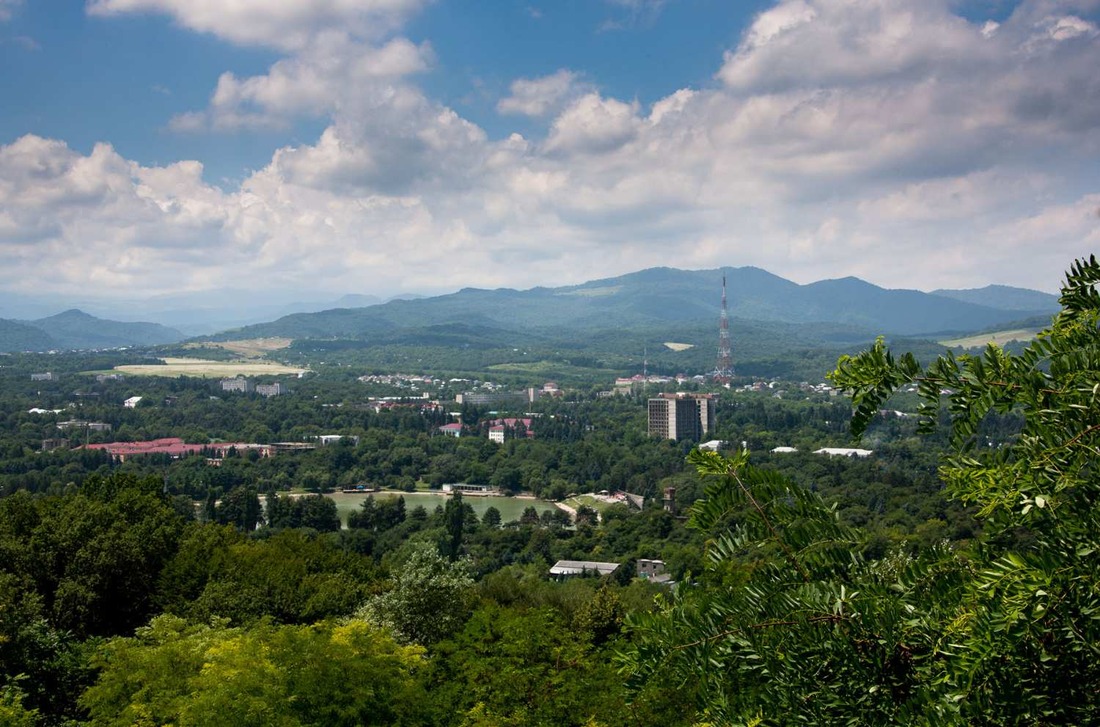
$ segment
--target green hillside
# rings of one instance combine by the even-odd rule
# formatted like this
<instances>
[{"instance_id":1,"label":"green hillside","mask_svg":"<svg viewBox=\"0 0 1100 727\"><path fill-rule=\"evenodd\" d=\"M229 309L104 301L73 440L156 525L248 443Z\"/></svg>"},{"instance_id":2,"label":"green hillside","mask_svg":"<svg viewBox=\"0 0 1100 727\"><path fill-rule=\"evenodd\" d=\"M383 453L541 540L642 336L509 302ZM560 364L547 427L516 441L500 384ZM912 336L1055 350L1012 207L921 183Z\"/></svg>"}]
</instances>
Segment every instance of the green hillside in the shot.
<instances>
[{"instance_id":1,"label":"green hillside","mask_svg":"<svg viewBox=\"0 0 1100 727\"><path fill-rule=\"evenodd\" d=\"M910 290L886 290L852 277L799 285L753 267L697 271L656 268L575 286L518 290L464 289L453 294L417 300L401 300L360 309L340 309L288 316L275 321L222 332L217 340L282 336L298 339L341 338L381 342L412 335L421 343L463 336L473 326L484 335L492 331L512 331L513 337L544 336L564 340L611 329L675 330L683 326L703 326L712 331L719 313L723 275L727 282L730 317L759 323L810 324L852 327L867 333L884 333L910 336L989 329L1044 310L1016 311Z\"/></svg>"},{"instance_id":2,"label":"green hillside","mask_svg":"<svg viewBox=\"0 0 1100 727\"><path fill-rule=\"evenodd\" d=\"M18 322L4 319L0 319L0 351L5 352L30 351L43 351L52 349L58 346L57 342L44 332L32 326Z\"/></svg>"},{"instance_id":3,"label":"green hillside","mask_svg":"<svg viewBox=\"0 0 1100 727\"><path fill-rule=\"evenodd\" d=\"M47 334L60 347L70 349L110 348L137 345L141 346L171 343L181 340L183 336L180 332L159 324L139 322L123 322L101 319L74 309L49 317L27 322L27 326L32 326Z\"/></svg>"}]
</instances>

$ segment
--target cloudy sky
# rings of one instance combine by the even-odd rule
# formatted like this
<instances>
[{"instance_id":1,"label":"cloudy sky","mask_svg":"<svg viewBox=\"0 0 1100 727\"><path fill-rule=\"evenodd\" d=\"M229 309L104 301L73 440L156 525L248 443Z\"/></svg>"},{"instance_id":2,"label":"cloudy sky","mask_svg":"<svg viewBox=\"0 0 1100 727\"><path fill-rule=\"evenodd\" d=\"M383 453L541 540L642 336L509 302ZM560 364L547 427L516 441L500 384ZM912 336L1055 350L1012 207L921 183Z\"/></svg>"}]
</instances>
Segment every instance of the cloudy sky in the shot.
<instances>
[{"instance_id":1,"label":"cloudy sky","mask_svg":"<svg viewBox=\"0 0 1100 727\"><path fill-rule=\"evenodd\" d=\"M84 300L200 295L229 290L256 300L448 292L459 288L563 285L659 265L691 269L754 265L799 282L854 275L886 287L930 289L1003 283L1053 291L1071 259L1100 249L1100 0L758 0L0 0L0 296Z\"/></svg>"}]
</instances>

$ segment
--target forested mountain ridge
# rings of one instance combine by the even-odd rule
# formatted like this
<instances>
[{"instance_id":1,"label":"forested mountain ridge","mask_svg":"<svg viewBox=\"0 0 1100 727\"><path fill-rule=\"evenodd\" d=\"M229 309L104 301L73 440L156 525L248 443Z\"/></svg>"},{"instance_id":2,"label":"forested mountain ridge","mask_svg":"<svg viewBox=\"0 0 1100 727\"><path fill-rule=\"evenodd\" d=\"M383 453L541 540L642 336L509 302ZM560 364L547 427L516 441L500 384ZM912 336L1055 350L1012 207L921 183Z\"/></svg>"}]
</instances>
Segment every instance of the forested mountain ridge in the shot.
<instances>
[{"instance_id":1,"label":"forested mountain ridge","mask_svg":"<svg viewBox=\"0 0 1100 727\"><path fill-rule=\"evenodd\" d=\"M942 332L979 330L1054 311L1040 292L997 287L986 303L979 291L965 300L955 299L946 290L937 295L911 290L889 290L852 277L800 285L754 267L696 271L656 268L572 286L553 288L538 287L527 290L466 288L452 294L414 300L397 300L360 309L335 309L316 313L291 315L269 322L224 332L214 338L248 338L280 335L295 338L366 338L390 335L400 330L458 322L520 332L544 332L553 337L609 328L674 327L690 324L713 324L719 313L722 277L726 276L730 317L755 321L798 324L836 324L896 335L925 335ZM1017 299L1035 303L1031 308L1004 307L1005 291L1018 291Z\"/></svg>"},{"instance_id":2,"label":"forested mountain ridge","mask_svg":"<svg viewBox=\"0 0 1100 727\"><path fill-rule=\"evenodd\" d=\"M48 334L28 324L6 319L0 319L0 351L4 352L25 351L40 351L49 350L56 347L56 343Z\"/></svg>"},{"instance_id":3,"label":"forested mountain ridge","mask_svg":"<svg viewBox=\"0 0 1100 727\"><path fill-rule=\"evenodd\" d=\"M85 349L108 348L137 345L157 345L179 341L184 337L179 331L156 323L134 322L122 322L98 318L76 309L71 309L55 315L35 320L25 321L0 320L0 351L41 351L55 349Z\"/></svg>"},{"instance_id":4,"label":"forested mountain ridge","mask_svg":"<svg viewBox=\"0 0 1100 727\"><path fill-rule=\"evenodd\" d=\"M1058 298L1053 294L1001 285L990 285L977 289L939 289L931 291L931 295L937 295L962 301L1010 311L1022 312L1040 310L1050 314L1058 309Z\"/></svg>"}]
</instances>

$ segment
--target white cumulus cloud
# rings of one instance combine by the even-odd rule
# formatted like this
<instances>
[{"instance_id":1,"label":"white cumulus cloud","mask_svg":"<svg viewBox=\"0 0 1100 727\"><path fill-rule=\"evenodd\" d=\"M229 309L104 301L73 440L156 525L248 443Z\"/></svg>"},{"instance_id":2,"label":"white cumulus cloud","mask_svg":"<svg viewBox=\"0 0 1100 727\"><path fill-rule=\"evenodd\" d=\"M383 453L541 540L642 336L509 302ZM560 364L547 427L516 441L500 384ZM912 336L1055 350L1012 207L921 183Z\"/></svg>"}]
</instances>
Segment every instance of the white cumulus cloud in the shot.
<instances>
[{"instance_id":1,"label":"white cumulus cloud","mask_svg":"<svg viewBox=\"0 0 1100 727\"><path fill-rule=\"evenodd\" d=\"M321 117L329 116L350 99L367 96L385 96L406 76L426 70L432 61L432 52L427 44L416 45L404 38L393 39L378 47L355 41L342 32L332 32L318 36L296 55L275 62L266 74L241 79L229 71L221 75L206 110L185 112L173 118L169 125L176 131L227 130L285 125L293 118L302 116Z\"/></svg>"},{"instance_id":2,"label":"white cumulus cloud","mask_svg":"<svg viewBox=\"0 0 1100 727\"><path fill-rule=\"evenodd\" d=\"M543 77L517 79L511 83L509 96L500 100L497 105L497 110L506 114L520 114L533 117L540 117L559 110L566 101L589 90L589 85L581 82L577 74L566 69L561 69L554 73Z\"/></svg>"},{"instance_id":3,"label":"white cumulus cloud","mask_svg":"<svg viewBox=\"0 0 1100 727\"><path fill-rule=\"evenodd\" d=\"M596 93L589 93L568 106L553 122L546 145L548 150L575 153L604 153L618 148L636 136L641 125L637 104L630 104L611 98L604 98Z\"/></svg>"},{"instance_id":4,"label":"white cumulus cloud","mask_svg":"<svg viewBox=\"0 0 1100 727\"><path fill-rule=\"evenodd\" d=\"M232 190L210 186L195 161L149 168L125 159L104 143L85 155L58 141L28 135L0 149L0 287L64 292L94 287L150 293L164 288L200 290L244 282L254 288L293 290L320 285L333 291L438 292L462 286L564 284L654 266L757 265L800 281L852 275L895 287L967 287L995 282L1053 289L1070 259L1097 248L1100 204L1100 46L1084 2L1026 1L996 27L956 15L949 0L787 0L758 15L733 49L713 62L718 84L679 90L649 105L594 91L570 71L515 82L498 111L548 118L546 134L497 138L417 87L415 74L435 61L428 46L393 37L361 37L316 21L306 38L261 76L223 75L207 108L176 117L175 126L206 130L281 123L305 114L326 119L317 138L276 149L266 165ZM165 0L98 0L99 11L172 10L180 23L213 33L182 4ZM389 7L408 12L415 4L329 2L318 8ZM257 4L225 0L230 12Z\"/></svg>"},{"instance_id":5,"label":"white cumulus cloud","mask_svg":"<svg viewBox=\"0 0 1100 727\"><path fill-rule=\"evenodd\" d=\"M216 36L235 43L295 50L302 48L318 35L333 31L345 32L359 37L374 38L383 37L397 28L426 4L427 0L285 0L275 2L268 0L89 0L87 6L89 14L103 16L131 13L150 13L167 14L183 27Z\"/></svg>"}]
</instances>

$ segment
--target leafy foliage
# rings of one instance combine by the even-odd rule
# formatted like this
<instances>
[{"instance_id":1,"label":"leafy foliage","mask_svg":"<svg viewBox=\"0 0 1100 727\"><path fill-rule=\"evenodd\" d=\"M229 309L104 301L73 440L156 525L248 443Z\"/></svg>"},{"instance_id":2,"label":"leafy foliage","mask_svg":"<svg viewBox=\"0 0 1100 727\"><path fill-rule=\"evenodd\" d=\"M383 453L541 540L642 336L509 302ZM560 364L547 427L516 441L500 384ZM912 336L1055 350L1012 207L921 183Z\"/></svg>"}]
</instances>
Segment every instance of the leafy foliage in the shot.
<instances>
[{"instance_id":1,"label":"leafy foliage","mask_svg":"<svg viewBox=\"0 0 1100 727\"><path fill-rule=\"evenodd\" d=\"M468 572L468 564L461 560L452 561L440 555L433 545L423 542L411 544L409 558L394 576L393 589L369 599L359 615L368 621L388 629L402 642L429 645L452 633L461 626L469 615L473 602L473 581Z\"/></svg>"},{"instance_id":2,"label":"leafy foliage","mask_svg":"<svg viewBox=\"0 0 1100 727\"><path fill-rule=\"evenodd\" d=\"M902 556L878 564L863 559L858 532L842 523L814 492L794 486L777 474L749 466L744 453L728 461L711 452L695 451L689 458L707 480L706 497L692 508L691 526L708 531L709 583L699 586L684 585L652 614L635 615L629 622L633 643L620 657L636 688L648 682L667 681L690 688L696 694L701 720L723 724L888 724L912 721L929 709L930 695L920 679L933 647L919 608L936 572L935 587L950 593L958 578L955 568L931 566L943 553L933 553L927 563L918 564Z\"/></svg>"},{"instance_id":3,"label":"leafy foliage","mask_svg":"<svg viewBox=\"0 0 1100 727\"><path fill-rule=\"evenodd\" d=\"M32 727L36 725L39 714L37 710L28 708L23 704L25 696L23 691L15 684L10 684L0 687L0 724L10 727Z\"/></svg>"},{"instance_id":4,"label":"leafy foliage","mask_svg":"<svg viewBox=\"0 0 1100 727\"><path fill-rule=\"evenodd\" d=\"M911 559L898 556L868 563L858 554L856 538L812 494L749 466L742 455L727 461L709 453L693 453L691 461L708 481L704 499L692 509L692 525L710 533L708 581L666 600L658 612L631 620L635 643L620 659L635 683L668 678L694 687L702 718L720 723L1094 724L1100 717L1100 542L1100 477L1095 464L1100 453L1100 263L1093 257L1073 263L1060 299L1062 309L1049 328L1017 355L990 344L981 356L943 356L924 368L909 354L896 359L880 339L868 352L842 357L830 378L853 396L852 432L862 434L896 390L915 383L922 399L923 429L934 430L942 413L948 417L953 451L940 470L951 497L976 507L983 520L983 537L972 553L954 552L940 546ZM980 447L977 436L990 416L1021 412L1023 428L1007 447Z\"/></svg>"},{"instance_id":5,"label":"leafy foliage","mask_svg":"<svg viewBox=\"0 0 1100 727\"><path fill-rule=\"evenodd\" d=\"M175 616L158 616L132 638L117 638L104 645L95 662L101 671L99 681L81 698L95 725L163 724L304 725L396 725L421 723L417 716L424 697L414 676L423 661L418 647L401 647L362 620L352 620L342 624L326 622L310 626L275 626L263 621L248 628L228 628L222 621L207 625L190 625Z\"/></svg>"}]
</instances>

